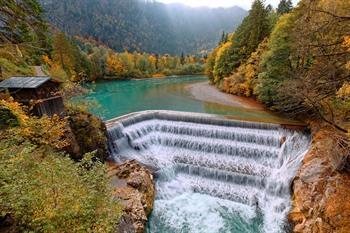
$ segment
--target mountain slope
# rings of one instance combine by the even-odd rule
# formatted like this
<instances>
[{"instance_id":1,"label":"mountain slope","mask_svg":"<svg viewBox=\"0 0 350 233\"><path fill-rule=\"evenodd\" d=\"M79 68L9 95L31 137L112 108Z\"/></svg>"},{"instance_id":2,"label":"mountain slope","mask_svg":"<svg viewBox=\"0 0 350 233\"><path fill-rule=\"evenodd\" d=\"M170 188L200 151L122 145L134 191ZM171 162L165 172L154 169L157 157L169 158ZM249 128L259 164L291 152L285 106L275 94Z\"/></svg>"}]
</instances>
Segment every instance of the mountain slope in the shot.
<instances>
[{"instance_id":1,"label":"mountain slope","mask_svg":"<svg viewBox=\"0 0 350 233\"><path fill-rule=\"evenodd\" d=\"M58 1L52 0L39 0L46 11L48 20L55 26L67 33L71 35L78 35L86 37L91 37L104 43L118 51L122 51L126 49L132 51L136 50L155 53L168 53L172 54L189 53L196 53L202 50L207 50L213 48L216 44L222 31L232 32L248 12L239 7L210 9L212 8L193 8L178 4L172 4L168 5L152 1L136 0L62 0Z\"/></svg>"}]
</instances>

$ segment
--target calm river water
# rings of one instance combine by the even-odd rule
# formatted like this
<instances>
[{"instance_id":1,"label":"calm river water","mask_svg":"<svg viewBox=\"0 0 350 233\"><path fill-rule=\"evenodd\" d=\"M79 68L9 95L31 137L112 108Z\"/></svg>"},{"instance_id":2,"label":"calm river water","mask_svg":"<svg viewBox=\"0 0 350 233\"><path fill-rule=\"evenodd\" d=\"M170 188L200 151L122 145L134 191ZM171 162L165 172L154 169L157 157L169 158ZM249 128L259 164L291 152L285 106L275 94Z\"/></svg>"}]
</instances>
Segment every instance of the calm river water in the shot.
<instances>
[{"instance_id":1,"label":"calm river water","mask_svg":"<svg viewBox=\"0 0 350 233\"><path fill-rule=\"evenodd\" d=\"M188 87L192 84L208 80L206 76L186 76L184 77L171 77L158 79L154 78L152 79L116 81L103 81L88 85L89 93L83 97L83 100L87 100L94 103L90 110L104 120L108 120L128 113L146 110L170 110L192 112L206 113L224 115L233 118L244 120L276 122L286 122L286 120L266 111L258 110L254 110L230 106L198 100L192 96Z\"/></svg>"}]
</instances>

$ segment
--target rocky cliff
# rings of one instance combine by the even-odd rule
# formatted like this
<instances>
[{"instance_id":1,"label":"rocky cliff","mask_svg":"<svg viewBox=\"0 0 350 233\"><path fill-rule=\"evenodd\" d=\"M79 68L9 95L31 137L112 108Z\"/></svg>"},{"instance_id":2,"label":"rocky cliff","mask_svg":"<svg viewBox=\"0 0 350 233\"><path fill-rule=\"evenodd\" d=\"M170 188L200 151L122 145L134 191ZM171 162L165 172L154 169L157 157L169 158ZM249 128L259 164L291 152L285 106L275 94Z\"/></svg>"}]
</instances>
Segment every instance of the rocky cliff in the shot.
<instances>
[{"instance_id":1,"label":"rocky cliff","mask_svg":"<svg viewBox=\"0 0 350 233\"><path fill-rule=\"evenodd\" d=\"M155 188L152 174L149 170L139 164L135 161L128 161L120 165L111 165L108 174L111 180L111 185L115 188L114 197L120 201L124 208L122 218L119 224L117 232L122 233L143 233L147 222L147 217L152 212L155 195Z\"/></svg>"},{"instance_id":2,"label":"rocky cliff","mask_svg":"<svg viewBox=\"0 0 350 233\"><path fill-rule=\"evenodd\" d=\"M337 152L335 149L336 145L333 135L334 131L328 127L316 125L311 125L313 136L313 141L310 150L303 160L303 163L293 183L293 208L289 216L290 220L294 226L293 232L298 233L345 233L350 232L350 173L347 171L339 171L334 163L334 158L338 156Z\"/></svg>"}]
</instances>

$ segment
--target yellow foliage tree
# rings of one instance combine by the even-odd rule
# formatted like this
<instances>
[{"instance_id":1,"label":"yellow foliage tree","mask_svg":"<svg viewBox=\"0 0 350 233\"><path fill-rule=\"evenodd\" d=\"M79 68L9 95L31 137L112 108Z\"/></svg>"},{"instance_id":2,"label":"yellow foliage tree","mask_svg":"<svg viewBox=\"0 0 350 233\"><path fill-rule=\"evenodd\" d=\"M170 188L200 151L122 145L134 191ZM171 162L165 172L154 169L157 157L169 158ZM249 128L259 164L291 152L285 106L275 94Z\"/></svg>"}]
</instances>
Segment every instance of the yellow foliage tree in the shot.
<instances>
[{"instance_id":1,"label":"yellow foliage tree","mask_svg":"<svg viewBox=\"0 0 350 233\"><path fill-rule=\"evenodd\" d=\"M107 70L108 74L112 75L116 75L117 76L122 75L126 73L126 69L122 61L117 55L118 54L113 53L109 53L107 57L106 64L107 62Z\"/></svg>"},{"instance_id":2,"label":"yellow foliage tree","mask_svg":"<svg viewBox=\"0 0 350 233\"><path fill-rule=\"evenodd\" d=\"M222 87L222 90L228 93L237 95L241 95L249 97L255 94L255 90L256 88L258 75L260 71L260 62L263 54L267 49L268 39L266 39L262 42L261 42L256 51L252 53L248 60L244 64L240 65L236 72L229 77L224 79L224 83Z\"/></svg>"}]
</instances>

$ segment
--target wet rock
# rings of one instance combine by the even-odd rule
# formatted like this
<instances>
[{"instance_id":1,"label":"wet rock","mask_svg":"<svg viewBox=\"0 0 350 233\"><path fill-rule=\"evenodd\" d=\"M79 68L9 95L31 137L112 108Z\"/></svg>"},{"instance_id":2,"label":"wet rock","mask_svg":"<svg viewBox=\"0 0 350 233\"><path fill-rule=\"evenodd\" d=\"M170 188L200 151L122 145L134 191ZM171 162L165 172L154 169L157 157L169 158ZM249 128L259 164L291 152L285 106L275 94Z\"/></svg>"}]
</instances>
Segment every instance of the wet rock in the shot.
<instances>
[{"instance_id":1,"label":"wet rock","mask_svg":"<svg viewBox=\"0 0 350 233\"><path fill-rule=\"evenodd\" d=\"M280 138L280 145L282 146L286 141L286 137L284 136Z\"/></svg>"},{"instance_id":2,"label":"wet rock","mask_svg":"<svg viewBox=\"0 0 350 233\"><path fill-rule=\"evenodd\" d=\"M332 149L334 144L330 137L331 131L325 127L313 127L313 142L310 150L303 160L303 163L293 183L293 208L289 215L289 220L294 226L293 232L308 233L337 233L350 232L350 172L339 172L334 169L332 165L331 159L333 151Z\"/></svg>"},{"instance_id":3,"label":"wet rock","mask_svg":"<svg viewBox=\"0 0 350 233\"><path fill-rule=\"evenodd\" d=\"M152 212L155 195L155 188L153 180L153 176L150 171L133 160L134 161L128 161L120 165L111 165L109 172L111 183L115 189L114 193L114 197L118 199L124 207L122 219L118 227L118 232L123 233L143 233L147 219L148 215Z\"/></svg>"}]
</instances>

